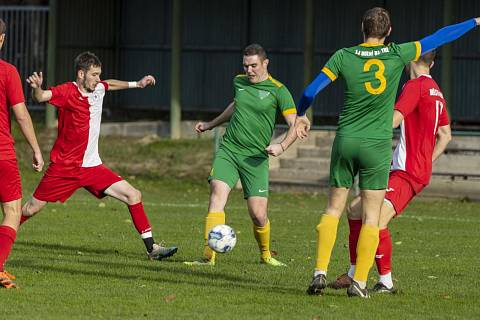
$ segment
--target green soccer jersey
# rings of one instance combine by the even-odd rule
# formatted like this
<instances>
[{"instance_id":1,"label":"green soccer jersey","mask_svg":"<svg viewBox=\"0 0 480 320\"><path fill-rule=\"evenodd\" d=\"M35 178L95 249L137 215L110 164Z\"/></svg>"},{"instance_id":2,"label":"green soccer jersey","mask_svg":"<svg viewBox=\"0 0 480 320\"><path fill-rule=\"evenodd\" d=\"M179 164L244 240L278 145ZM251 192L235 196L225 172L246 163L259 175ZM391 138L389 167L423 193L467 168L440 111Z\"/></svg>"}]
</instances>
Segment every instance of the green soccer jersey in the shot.
<instances>
[{"instance_id":1,"label":"green soccer jersey","mask_svg":"<svg viewBox=\"0 0 480 320\"><path fill-rule=\"evenodd\" d=\"M346 85L344 106L341 112L337 132L338 136L380 139L391 139L392 133L393 108L397 90L402 71L405 65L412 60L417 61L421 52L420 42L410 42L403 44L375 45L363 44L353 47L340 49L328 60L322 71L333 81L340 75L345 81Z\"/></svg>"},{"instance_id":2,"label":"green soccer jersey","mask_svg":"<svg viewBox=\"0 0 480 320\"><path fill-rule=\"evenodd\" d=\"M267 157L265 149L269 144L272 137L277 110L280 110L284 115L296 113L296 108L292 96L285 86L270 76L264 81L257 83L251 83L245 75L237 75L233 81L235 110L224 135L221 147L225 148L234 153L249 156Z\"/></svg>"}]
</instances>

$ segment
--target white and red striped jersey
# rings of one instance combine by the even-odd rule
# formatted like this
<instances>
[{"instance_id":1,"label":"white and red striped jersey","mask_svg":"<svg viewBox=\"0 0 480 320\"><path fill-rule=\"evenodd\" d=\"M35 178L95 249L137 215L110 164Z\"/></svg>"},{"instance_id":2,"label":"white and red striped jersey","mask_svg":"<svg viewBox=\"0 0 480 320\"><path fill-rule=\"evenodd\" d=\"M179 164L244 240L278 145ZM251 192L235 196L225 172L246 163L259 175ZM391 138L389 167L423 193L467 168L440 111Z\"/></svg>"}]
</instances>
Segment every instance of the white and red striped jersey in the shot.
<instances>
[{"instance_id":1,"label":"white and red striped jersey","mask_svg":"<svg viewBox=\"0 0 480 320\"><path fill-rule=\"evenodd\" d=\"M393 154L392 166L391 170L402 170L406 172L417 182L424 185L428 185L432 172L432 156L436 141L436 136L439 126L444 126L449 124L449 119L444 98L440 88L430 75L421 75L420 77L408 81L404 86L401 94L394 108L403 114L404 118L400 126L401 130L400 140Z\"/></svg>"},{"instance_id":2,"label":"white and red striped jersey","mask_svg":"<svg viewBox=\"0 0 480 320\"><path fill-rule=\"evenodd\" d=\"M75 82L70 82L49 88L52 92L52 97L49 102L58 108L58 135L50 155L51 162L68 166L83 167L92 167L102 164L98 151L98 142L102 112L102 106L105 93L108 89L108 84L102 80L95 88L93 92L86 94L81 92Z\"/></svg>"}]
</instances>

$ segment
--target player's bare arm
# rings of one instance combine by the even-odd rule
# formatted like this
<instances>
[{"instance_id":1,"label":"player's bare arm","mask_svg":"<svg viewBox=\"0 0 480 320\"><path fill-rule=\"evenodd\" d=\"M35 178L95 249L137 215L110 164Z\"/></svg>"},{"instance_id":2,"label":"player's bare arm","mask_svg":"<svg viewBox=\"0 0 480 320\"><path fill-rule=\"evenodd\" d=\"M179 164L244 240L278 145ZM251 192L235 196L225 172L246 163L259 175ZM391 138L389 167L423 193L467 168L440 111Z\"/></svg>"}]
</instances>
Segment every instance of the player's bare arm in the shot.
<instances>
[{"instance_id":1,"label":"player's bare arm","mask_svg":"<svg viewBox=\"0 0 480 320\"><path fill-rule=\"evenodd\" d=\"M39 103L47 102L48 101L52 98L52 94L51 90L43 90L41 87L43 83L43 74L42 72L36 73L38 72L34 72L33 74L28 77L26 81L31 86L32 90L32 96L33 100Z\"/></svg>"},{"instance_id":2,"label":"player's bare arm","mask_svg":"<svg viewBox=\"0 0 480 320\"><path fill-rule=\"evenodd\" d=\"M435 145L432 156L432 162L433 162L439 158L440 156L445 150L448 144L451 140L452 138L450 125L444 125L446 126L441 126L438 128L436 144Z\"/></svg>"},{"instance_id":3,"label":"player's bare arm","mask_svg":"<svg viewBox=\"0 0 480 320\"><path fill-rule=\"evenodd\" d=\"M297 116L295 123L295 130L298 138L303 139L307 137L311 126L309 119L305 115L303 116Z\"/></svg>"},{"instance_id":4,"label":"player's bare arm","mask_svg":"<svg viewBox=\"0 0 480 320\"><path fill-rule=\"evenodd\" d=\"M124 90L125 89L144 88L148 86L153 86L157 83L154 77L150 75L146 75L148 76L145 76L141 79L137 81L132 81L132 82L113 79L109 79L104 81L107 82L109 86L108 91Z\"/></svg>"},{"instance_id":5,"label":"player's bare arm","mask_svg":"<svg viewBox=\"0 0 480 320\"><path fill-rule=\"evenodd\" d=\"M44 162L40 148L37 141L33 126L32 121L25 104L23 102L18 104L17 104L12 107L16 120L19 125L21 131L31 148L33 153L32 166L35 171L39 172L43 169Z\"/></svg>"},{"instance_id":6,"label":"player's bare arm","mask_svg":"<svg viewBox=\"0 0 480 320\"><path fill-rule=\"evenodd\" d=\"M403 114L399 111L398 110L394 110L393 121L392 128L396 128L400 125L404 118Z\"/></svg>"},{"instance_id":7,"label":"player's bare arm","mask_svg":"<svg viewBox=\"0 0 480 320\"><path fill-rule=\"evenodd\" d=\"M294 143L297 138L295 127L296 114L288 114L283 116L289 127L289 129L286 136L281 142L276 144L272 144L266 147L266 152L270 155L274 156L278 156L290 147Z\"/></svg>"},{"instance_id":8,"label":"player's bare arm","mask_svg":"<svg viewBox=\"0 0 480 320\"><path fill-rule=\"evenodd\" d=\"M221 114L211 121L209 122L198 122L195 126L195 128L196 132L201 133L205 131L210 130L226 122L230 119L232 115L235 110L235 103L231 102Z\"/></svg>"}]
</instances>

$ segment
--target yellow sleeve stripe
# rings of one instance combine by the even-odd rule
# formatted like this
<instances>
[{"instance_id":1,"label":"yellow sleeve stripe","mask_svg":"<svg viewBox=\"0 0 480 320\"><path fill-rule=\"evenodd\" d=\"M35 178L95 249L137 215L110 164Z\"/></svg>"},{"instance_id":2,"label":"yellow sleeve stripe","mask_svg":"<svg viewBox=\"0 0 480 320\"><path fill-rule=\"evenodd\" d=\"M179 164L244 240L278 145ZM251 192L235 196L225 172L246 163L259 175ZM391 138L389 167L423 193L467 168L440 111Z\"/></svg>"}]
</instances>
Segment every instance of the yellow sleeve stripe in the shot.
<instances>
[{"instance_id":1,"label":"yellow sleeve stripe","mask_svg":"<svg viewBox=\"0 0 480 320\"><path fill-rule=\"evenodd\" d=\"M326 67L322 67L324 68L320 71L322 72L327 75L327 76L332 82L336 80L337 76L328 68Z\"/></svg>"},{"instance_id":2,"label":"yellow sleeve stripe","mask_svg":"<svg viewBox=\"0 0 480 320\"><path fill-rule=\"evenodd\" d=\"M245 77L248 75L244 74L238 74L234 77Z\"/></svg>"},{"instance_id":3,"label":"yellow sleeve stripe","mask_svg":"<svg viewBox=\"0 0 480 320\"><path fill-rule=\"evenodd\" d=\"M296 108L289 108L285 110L281 113L285 116L285 115L296 114L297 112Z\"/></svg>"},{"instance_id":4,"label":"yellow sleeve stripe","mask_svg":"<svg viewBox=\"0 0 480 320\"><path fill-rule=\"evenodd\" d=\"M421 45L419 41L415 41L416 53L415 57L413 61L417 61L419 58L421 54Z\"/></svg>"},{"instance_id":5,"label":"yellow sleeve stripe","mask_svg":"<svg viewBox=\"0 0 480 320\"><path fill-rule=\"evenodd\" d=\"M270 81L278 87L282 87L283 85L282 83L275 79L270 75L269 74L268 78Z\"/></svg>"}]
</instances>

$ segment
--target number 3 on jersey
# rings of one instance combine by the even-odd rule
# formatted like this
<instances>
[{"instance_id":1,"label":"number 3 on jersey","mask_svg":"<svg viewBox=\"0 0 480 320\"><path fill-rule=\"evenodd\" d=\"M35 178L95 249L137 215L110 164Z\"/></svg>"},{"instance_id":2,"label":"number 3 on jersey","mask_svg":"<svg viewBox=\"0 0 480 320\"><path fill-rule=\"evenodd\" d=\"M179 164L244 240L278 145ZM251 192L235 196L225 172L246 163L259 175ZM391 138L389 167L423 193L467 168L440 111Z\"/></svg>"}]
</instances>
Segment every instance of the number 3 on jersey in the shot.
<instances>
[{"instance_id":1,"label":"number 3 on jersey","mask_svg":"<svg viewBox=\"0 0 480 320\"><path fill-rule=\"evenodd\" d=\"M382 93L386 88L387 81L385 77L384 76L385 66L383 62L381 60L377 59L370 59L365 62L363 70L365 72L371 71L370 70L373 64L374 65L378 67L378 69L375 73L375 78L379 80L380 81L380 85L378 87L374 88L371 83L372 82L368 82L364 83L366 90L371 94L377 95Z\"/></svg>"}]
</instances>

